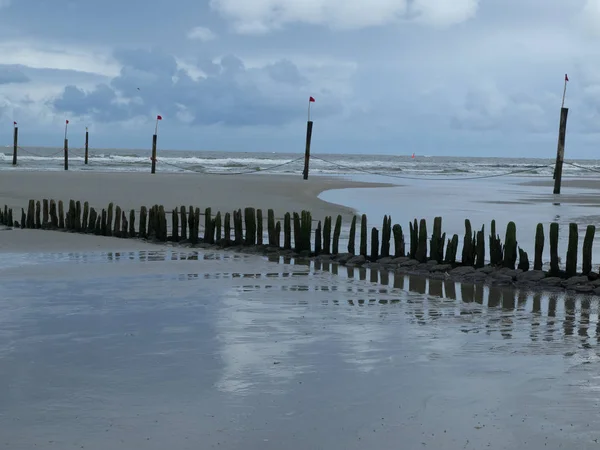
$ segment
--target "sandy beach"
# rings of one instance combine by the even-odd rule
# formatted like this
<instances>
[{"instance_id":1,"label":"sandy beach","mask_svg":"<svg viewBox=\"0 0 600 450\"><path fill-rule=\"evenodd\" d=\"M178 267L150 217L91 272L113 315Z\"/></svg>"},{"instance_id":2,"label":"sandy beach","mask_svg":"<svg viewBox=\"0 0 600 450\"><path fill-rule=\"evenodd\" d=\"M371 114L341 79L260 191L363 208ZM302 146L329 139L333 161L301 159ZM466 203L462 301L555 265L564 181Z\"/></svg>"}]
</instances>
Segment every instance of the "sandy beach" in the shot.
<instances>
[{"instance_id":1,"label":"sandy beach","mask_svg":"<svg viewBox=\"0 0 600 450\"><path fill-rule=\"evenodd\" d=\"M29 199L40 200L44 198L67 201L71 199L90 202L90 207L105 208L110 201L126 210L158 204L170 209L183 205L204 208L211 207L213 211L231 212L235 209L249 207L261 208L266 212L269 208L274 209L276 216L281 217L287 212L310 210L314 218L322 218L328 215L342 214L346 219L354 213L351 208L326 202L317 197L323 190L389 186L384 183L365 183L339 178L314 176L305 181L301 176L269 175L160 174L113 172L75 171L63 172L19 171L15 172L3 172L0 178L0 205L6 204L17 211L26 206Z\"/></svg>"}]
</instances>

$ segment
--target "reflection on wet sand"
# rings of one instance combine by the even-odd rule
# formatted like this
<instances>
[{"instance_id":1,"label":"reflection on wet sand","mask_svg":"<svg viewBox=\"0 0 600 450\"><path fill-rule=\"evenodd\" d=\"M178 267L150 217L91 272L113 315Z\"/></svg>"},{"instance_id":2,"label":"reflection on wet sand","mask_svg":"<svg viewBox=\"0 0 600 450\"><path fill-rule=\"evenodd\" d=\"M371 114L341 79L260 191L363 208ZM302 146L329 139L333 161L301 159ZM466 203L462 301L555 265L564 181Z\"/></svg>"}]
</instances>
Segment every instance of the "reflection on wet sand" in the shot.
<instances>
[{"instance_id":1,"label":"reflection on wet sand","mask_svg":"<svg viewBox=\"0 0 600 450\"><path fill-rule=\"evenodd\" d=\"M260 257L222 252L167 251L110 253L30 255L27 264L46 264L45 269L17 267L24 256L0 255L0 365L0 446L13 449L46 448L129 449L262 448L395 449L401 440L405 448L583 448L598 437L597 392L596 347L599 337L598 300L586 296L543 295L497 287L486 287L310 261L288 259L272 265ZM44 279L43 271L65 268Z\"/></svg>"}]
</instances>

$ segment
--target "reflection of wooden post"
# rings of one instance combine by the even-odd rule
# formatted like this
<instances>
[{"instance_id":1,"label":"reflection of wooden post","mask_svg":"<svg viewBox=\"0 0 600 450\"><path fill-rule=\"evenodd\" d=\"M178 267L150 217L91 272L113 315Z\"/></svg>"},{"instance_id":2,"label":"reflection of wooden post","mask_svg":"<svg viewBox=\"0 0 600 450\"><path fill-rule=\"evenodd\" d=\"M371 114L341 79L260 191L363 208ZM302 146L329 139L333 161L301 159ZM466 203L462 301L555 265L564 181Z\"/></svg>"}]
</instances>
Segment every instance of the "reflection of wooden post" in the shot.
<instances>
[{"instance_id":1,"label":"reflection of wooden post","mask_svg":"<svg viewBox=\"0 0 600 450\"><path fill-rule=\"evenodd\" d=\"M88 165L88 153L89 137L89 133L87 128L86 127L85 142L85 159L84 164Z\"/></svg>"},{"instance_id":2,"label":"reflection of wooden post","mask_svg":"<svg viewBox=\"0 0 600 450\"><path fill-rule=\"evenodd\" d=\"M152 152L152 156L151 158L152 162L151 173L155 175L156 167L156 161L157 141L157 134L153 134Z\"/></svg>"},{"instance_id":3,"label":"reflection of wooden post","mask_svg":"<svg viewBox=\"0 0 600 450\"><path fill-rule=\"evenodd\" d=\"M559 133L557 151L557 155L554 174L554 178L555 182L554 187L554 194L560 194L562 177L562 172L564 159L564 155L566 134L566 129L568 113L568 108L563 107L561 110Z\"/></svg>"},{"instance_id":4,"label":"reflection of wooden post","mask_svg":"<svg viewBox=\"0 0 600 450\"><path fill-rule=\"evenodd\" d=\"M17 159L18 139L18 127L15 126L14 129L14 139L13 156L13 160L12 164L13 166L17 165Z\"/></svg>"},{"instance_id":5,"label":"reflection of wooden post","mask_svg":"<svg viewBox=\"0 0 600 450\"><path fill-rule=\"evenodd\" d=\"M313 121L308 121L307 124L306 146L305 153L305 158L303 175L303 179L306 180L308 179L309 165L310 153L310 149L312 134Z\"/></svg>"},{"instance_id":6,"label":"reflection of wooden post","mask_svg":"<svg viewBox=\"0 0 600 450\"><path fill-rule=\"evenodd\" d=\"M64 142L64 170L68 170L68 139L65 139Z\"/></svg>"}]
</instances>

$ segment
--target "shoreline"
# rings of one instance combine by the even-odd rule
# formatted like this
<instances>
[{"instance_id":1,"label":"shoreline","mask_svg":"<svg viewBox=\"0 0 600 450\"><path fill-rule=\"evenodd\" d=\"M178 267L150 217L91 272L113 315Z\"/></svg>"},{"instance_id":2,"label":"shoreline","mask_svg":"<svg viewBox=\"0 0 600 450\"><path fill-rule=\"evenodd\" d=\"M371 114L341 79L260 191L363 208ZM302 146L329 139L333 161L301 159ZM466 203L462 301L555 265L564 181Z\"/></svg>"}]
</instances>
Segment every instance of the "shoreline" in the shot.
<instances>
[{"instance_id":1,"label":"shoreline","mask_svg":"<svg viewBox=\"0 0 600 450\"><path fill-rule=\"evenodd\" d=\"M319 220L329 215L341 214L345 220L350 218L357 213L353 208L319 199L319 195L325 191L355 188L373 188L397 186L389 183L377 183L354 181L347 178L319 176L315 175L304 181L300 175L224 175L185 173L159 173L155 174L128 172L94 172L64 171L56 172L34 171L4 172L0 178L0 203L14 210L16 219L21 208L31 199L43 197L61 200L67 205L70 199L85 199L92 208L101 209L112 202L124 209L138 211L142 205L162 204L167 208L191 205L200 206L202 210L209 205L215 211L230 211L250 205L264 211L272 208L279 219L288 211L310 210L315 218Z\"/></svg>"}]
</instances>

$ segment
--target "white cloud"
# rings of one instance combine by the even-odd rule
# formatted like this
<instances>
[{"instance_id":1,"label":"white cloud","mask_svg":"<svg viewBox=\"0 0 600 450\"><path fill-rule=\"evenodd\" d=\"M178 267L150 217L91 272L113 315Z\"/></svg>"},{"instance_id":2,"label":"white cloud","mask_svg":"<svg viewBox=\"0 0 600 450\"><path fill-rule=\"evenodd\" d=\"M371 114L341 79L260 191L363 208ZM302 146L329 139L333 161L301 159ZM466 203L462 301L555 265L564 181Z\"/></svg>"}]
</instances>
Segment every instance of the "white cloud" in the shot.
<instances>
[{"instance_id":1,"label":"white cloud","mask_svg":"<svg viewBox=\"0 0 600 450\"><path fill-rule=\"evenodd\" d=\"M14 42L0 42L0 64L16 64L41 69L47 68L87 72L112 77L117 76L121 67L114 62L110 52L87 48L80 49L71 47L67 50L65 46L55 46L43 44L14 41Z\"/></svg>"},{"instance_id":2,"label":"white cloud","mask_svg":"<svg viewBox=\"0 0 600 450\"><path fill-rule=\"evenodd\" d=\"M188 39L193 40L199 40L203 42L210 41L216 39L216 35L208 28L199 26L190 30L187 35Z\"/></svg>"},{"instance_id":3,"label":"white cloud","mask_svg":"<svg viewBox=\"0 0 600 450\"><path fill-rule=\"evenodd\" d=\"M589 32L596 35L600 35L600 0L587 0L580 16L580 19L585 29Z\"/></svg>"},{"instance_id":4,"label":"white cloud","mask_svg":"<svg viewBox=\"0 0 600 450\"><path fill-rule=\"evenodd\" d=\"M255 0L251 2L244 0L211 0L211 7L233 22L234 29L239 33L250 34L265 33L291 23L303 23L328 26L340 29L357 29L412 20L424 24L439 26L452 25L472 18L476 12L480 0L372 0L368 3L344 0Z\"/></svg>"}]
</instances>

